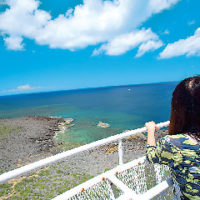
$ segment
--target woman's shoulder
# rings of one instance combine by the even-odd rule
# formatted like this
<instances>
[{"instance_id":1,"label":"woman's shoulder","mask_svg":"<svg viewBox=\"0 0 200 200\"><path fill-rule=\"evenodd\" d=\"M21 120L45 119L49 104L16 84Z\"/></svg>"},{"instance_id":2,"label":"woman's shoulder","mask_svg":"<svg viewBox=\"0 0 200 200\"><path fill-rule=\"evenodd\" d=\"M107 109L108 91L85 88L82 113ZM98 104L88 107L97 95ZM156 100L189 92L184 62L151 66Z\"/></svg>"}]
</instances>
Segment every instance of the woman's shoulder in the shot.
<instances>
[{"instance_id":1,"label":"woman's shoulder","mask_svg":"<svg viewBox=\"0 0 200 200\"><path fill-rule=\"evenodd\" d=\"M168 135L161 139L163 140L167 143L174 146L178 147L180 149L191 149L197 151L199 151L200 146L198 142L194 139L189 136L190 135L184 134L179 134L175 135Z\"/></svg>"},{"instance_id":2,"label":"woman's shoulder","mask_svg":"<svg viewBox=\"0 0 200 200\"><path fill-rule=\"evenodd\" d=\"M159 139L162 143L171 143L173 141L177 141L181 142L182 140L182 142L188 139L186 135L184 134L178 134L174 135L166 135L166 136Z\"/></svg>"},{"instance_id":3,"label":"woman's shoulder","mask_svg":"<svg viewBox=\"0 0 200 200\"><path fill-rule=\"evenodd\" d=\"M187 135L185 134L178 134L174 135L166 135L165 137L169 138L170 139L188 139Z\"/></svg>"}]
</instances>

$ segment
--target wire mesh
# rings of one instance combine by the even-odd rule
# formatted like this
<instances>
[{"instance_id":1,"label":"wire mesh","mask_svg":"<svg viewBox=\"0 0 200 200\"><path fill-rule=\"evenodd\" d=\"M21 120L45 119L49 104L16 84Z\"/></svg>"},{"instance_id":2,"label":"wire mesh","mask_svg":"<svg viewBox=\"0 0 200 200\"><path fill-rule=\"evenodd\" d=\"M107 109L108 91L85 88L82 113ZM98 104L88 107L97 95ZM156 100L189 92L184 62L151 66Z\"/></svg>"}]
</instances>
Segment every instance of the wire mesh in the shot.
<instances>
[{"instance_id":1,"label":"wire mesh","mask_svg":"<svg viewBox=\"0 0 200 200\"><path fill-rule=\"evenodd\" d=\"M146 190L147 192L147 185L145 180L144 182L145 176L144 178L145 172L145 168L143 164L139 164L131 168L116 174L117 178L120 180L131 189L135 191L137 194L144 193Z\"/></svg>"},{"instance_id":2,"label":"wire mesh","mask_svg":"<svg viewBox=\"0 0 200 200\"><path fill-rule=\"evenodd\" d=\"M115 175L118 179L132 190L138 195L143 194L158 184L172 176L168 167L164 165L157 165L159 164L154 165L149 163L149 162L145 160L137 163L135 165L127 169L123 169L121 168L119 172L115 172ZM84 189L69 199L70 200L113 200L121 196L123 193L118 187L110 182L108 176L108 179L103 179L98 183L86 189ZM153 198L153 200L169 200L174 199L174 187L172 186L160 193L160 194Z\"/></svg>"},{"instance_id":3,"label":"wire mesh","mask_svg":"<svg viewBox=\"0 0 200 200\"><path fill-rule=\"evenodd\" d=\"M157 184L170 177L170 172L168 167L163 165L153 165L146 161L142 162L140 162L136 165L129 169L125 170L121 172L116 175L119 180L120 180L131 189L137 193L135 194L142 194L153 187Z\"/></svg>"},{"instance_id":4,"label":"wire mesh","mask_svg":"<svg viewBox=\"0 0 200 200\"><path fill-rule=\"evenodd\" d=\"M69 200L105 200L115 200L115 199L123 194L121 190L114 185L107 179L105 179L89 188L85 190L84 187L79 193L74 196L70 198L67 199Z\"/></svg>"},{"instance_id":5,"label":"wire mesh","mask_svg":"<svg viewBox=\"0 0 200 200\"><path fill-rule=\"evenodd\" d=\"M154 167L156 175L156 183L158 184L165 180L166 180L166 179L171 177L171 174L169 170L168 166L164 165L155 164ZM174 186L170 186L170 187L158 195L154 198L152 199L155 200L170 200L174 199Z\"/></svg>"}]
</instances>

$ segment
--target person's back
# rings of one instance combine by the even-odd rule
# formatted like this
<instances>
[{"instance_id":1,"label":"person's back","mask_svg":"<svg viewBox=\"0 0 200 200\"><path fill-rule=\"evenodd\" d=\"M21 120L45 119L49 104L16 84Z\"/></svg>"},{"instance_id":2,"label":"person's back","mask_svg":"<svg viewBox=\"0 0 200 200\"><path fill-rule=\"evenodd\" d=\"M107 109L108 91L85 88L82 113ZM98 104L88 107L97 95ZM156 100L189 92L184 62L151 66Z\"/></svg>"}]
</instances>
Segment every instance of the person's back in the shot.
<instances>
[{"instance_id":1,"label":"person's back","mask_svg":"<svg viewBox=\"0 0 200 200\"><path fill-rule=\"evenodd\" d=\"M176 135L169 135L159 140L156 146L147 146L146 151L147 149L147 156L148 160L152 163L158 163L167 165L170 167L174 180L179 184L180 190L183 195L182 199L200 199L200 146L197 141L186 134L180 134Z\"/></svg>"},{"instance_id":2,"label":"person's back","mask_svg":"<svg viewBox=\"0 0 200 200\"><path fill-rule=\"evenodd\" d=\"M155 139L155 132L156 126L154 122L150 122L146 123L147 132L148 132L146 154L150 162L164 164L169 166L172 172L175 181L179 186L183 195L181 198L184 199L200 199L200 145L199 147L200 139L200 76L194 76L186 79L180 82L175 89L173 93L173 97L171 103L171 111L169 129L168 128L169 135L165 137L160 139L156 144Z\"/></svg>"}]
</instances>

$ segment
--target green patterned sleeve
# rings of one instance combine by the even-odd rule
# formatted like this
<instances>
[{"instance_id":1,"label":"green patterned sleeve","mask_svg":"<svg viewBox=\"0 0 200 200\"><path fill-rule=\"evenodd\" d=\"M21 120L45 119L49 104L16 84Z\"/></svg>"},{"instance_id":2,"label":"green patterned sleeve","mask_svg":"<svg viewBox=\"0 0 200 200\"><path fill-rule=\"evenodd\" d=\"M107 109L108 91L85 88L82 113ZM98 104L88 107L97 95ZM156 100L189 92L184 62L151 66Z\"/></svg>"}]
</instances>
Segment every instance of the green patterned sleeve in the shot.
<instances>
[{"instance_id":1,"label":"green patterned sleeve","mask_svg":"<svg viewBox=\"0 0 200 200\"><path fill-rule=\"evenodd\" d=\"M148 160L152 163L156 163L168 165L172 162L173 162L173 158L174 156L172 147L169 142L167 137L166 137L159 139L159 140L156 144L156 146L154 146L146 145L146 155Z\"/></svg>"}]
</instances>

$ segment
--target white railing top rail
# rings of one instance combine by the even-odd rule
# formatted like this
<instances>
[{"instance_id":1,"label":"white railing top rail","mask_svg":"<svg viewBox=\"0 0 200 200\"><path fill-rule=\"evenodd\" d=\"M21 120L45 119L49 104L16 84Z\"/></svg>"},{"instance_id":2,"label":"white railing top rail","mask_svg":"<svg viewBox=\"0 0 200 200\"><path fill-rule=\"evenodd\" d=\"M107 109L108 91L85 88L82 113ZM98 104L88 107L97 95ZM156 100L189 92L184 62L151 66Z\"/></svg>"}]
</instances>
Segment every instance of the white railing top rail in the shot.
<instances>
[{"instance_id":1,"label":"white railing top rail","mask_svg":"<svg viewBox=\"0 0 200 200\"><path fill-rule=\"evenodd\" d=\"M50 164L64 159L75 154L89 150L96 147L110 143L115 141L124 139L136 134L140 133L145 132L147 131L145 127L141 128L137 128L139 129L132 130L119 134L94 142L79 147L71 150L60 153L55 155L27 165L8 172L4 173L0 175L0 183L3 183L7 181L17 177L23 175L32 171L43 167ZM165 121L167 122L158 123L157 126L160 128L166 127L169 125L169 121Z\"/></svg>"}]
</instances>

